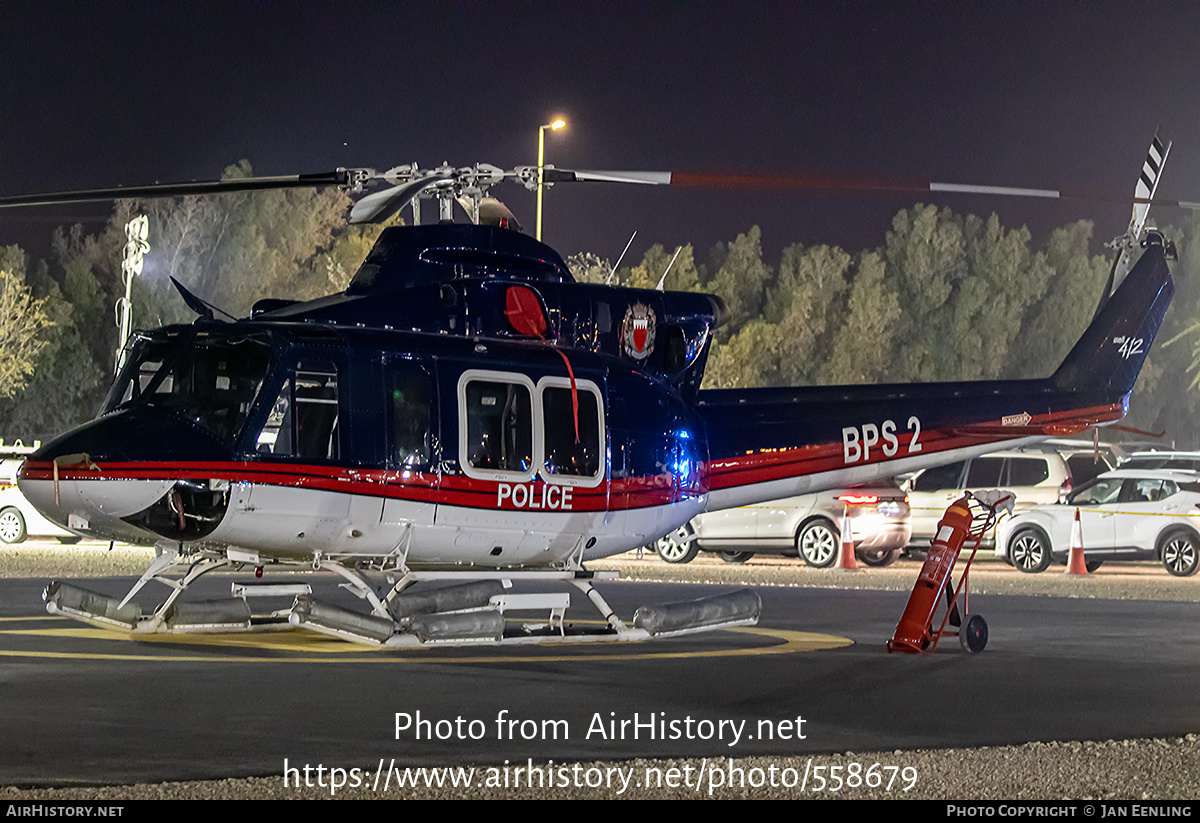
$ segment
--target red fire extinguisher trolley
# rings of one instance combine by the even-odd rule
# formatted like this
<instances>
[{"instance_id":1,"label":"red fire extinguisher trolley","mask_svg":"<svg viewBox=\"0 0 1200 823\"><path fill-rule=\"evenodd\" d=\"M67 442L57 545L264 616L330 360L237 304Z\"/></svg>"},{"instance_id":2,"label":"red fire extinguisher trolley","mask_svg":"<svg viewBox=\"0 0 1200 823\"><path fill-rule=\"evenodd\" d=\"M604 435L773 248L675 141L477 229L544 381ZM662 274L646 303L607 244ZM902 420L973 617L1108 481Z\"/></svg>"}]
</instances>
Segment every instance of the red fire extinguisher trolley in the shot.
<instances>
[{"instance_id":1,"label":"red fire extinguisher trolley","mask_svg":"<svg viewBox=\"0 0 1200 823\"><path fill-rule=\"evenodd\" d=\"M892 639L887 642L888 652L899 651L912 654L934 651L941 636L956 633L963 648L971 653L979 653L986 646L988 635L987 624L981 615L969 613L967 586L970 568L983 537L993 526L1000 510L1012 508L1013 497L1010 492L991 490L984 492L966 492L963 497L951 504L939 524L911 596ZM966 561L957 588L953 587L951 575L964 545L970 545L971 552ZM934 629L935 613L944 594L947 603L939 625Z\"/></svg>"}]
</instances>

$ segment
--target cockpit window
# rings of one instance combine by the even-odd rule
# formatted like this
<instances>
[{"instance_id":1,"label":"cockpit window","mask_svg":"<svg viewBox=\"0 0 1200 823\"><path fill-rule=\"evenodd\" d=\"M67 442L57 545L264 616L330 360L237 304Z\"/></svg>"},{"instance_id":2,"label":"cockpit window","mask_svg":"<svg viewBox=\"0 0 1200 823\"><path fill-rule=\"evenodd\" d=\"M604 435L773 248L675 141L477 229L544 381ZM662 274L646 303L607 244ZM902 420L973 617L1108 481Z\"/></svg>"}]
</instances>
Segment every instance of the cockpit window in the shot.
<instances>
[{"instance_id":1,"label":"cockpit window","mask_svg":"<svg viewBox=\"0 0 1200 823\"><path fill-rule=\"evenodd\" d=\"M231 443L245 422L265 376L270 356L269 348L258 341L247 339L188 339L170 340L142 340L136 345L105 406L105 412L118 408L145 406L172 412L210 431L224 442Z\"/></svg>"}]
</instances>

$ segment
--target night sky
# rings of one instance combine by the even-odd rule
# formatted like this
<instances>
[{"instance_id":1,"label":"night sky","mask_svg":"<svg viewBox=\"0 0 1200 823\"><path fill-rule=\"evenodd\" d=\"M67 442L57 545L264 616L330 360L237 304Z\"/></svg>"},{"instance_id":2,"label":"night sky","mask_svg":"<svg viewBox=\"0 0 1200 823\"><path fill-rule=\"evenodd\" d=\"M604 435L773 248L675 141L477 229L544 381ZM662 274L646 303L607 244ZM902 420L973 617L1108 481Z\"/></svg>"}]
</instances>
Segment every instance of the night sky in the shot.
<instances>
[{"instance_id":1,"label":"night sky","mask_svg":"<svg viewBox=\"0 0 1200 823\"><path fill-rule=\"evenodd\" d=\"M1152 133L1160 124L1176 139L1159 195L1200 201L1200 3L799 3L59 2L8 0L0 5L1 194L217 178L225 166L246 157L259 175L321 172L337 167L492 163L504 167L536 163L537 127L561 114L570 126L547 138L547 163L578 168L907 176L944 182L1098 190L1130 196ZM652 243L694 243L698 255L758 223L769 257L791 242L840 244L853 251L881 244L893 213L917 198L598 185L557 186L547 194L543 235L565 255L588 249L615 260L634 229L639 232L630 261ZM1037 241L1053 226L1084 217L1096 220L1100 241L1124 230L1128 206L942 196L937 201L960 211L998 212L1007 225L1029 224ZM0 213L0 243L45 247L52 228L90 210L73 206ZM493 190L533 229L534 195L511 185ZM1156 215L1164 223L1183 218L1164 209Z\"/></svg>"}]
</instances>

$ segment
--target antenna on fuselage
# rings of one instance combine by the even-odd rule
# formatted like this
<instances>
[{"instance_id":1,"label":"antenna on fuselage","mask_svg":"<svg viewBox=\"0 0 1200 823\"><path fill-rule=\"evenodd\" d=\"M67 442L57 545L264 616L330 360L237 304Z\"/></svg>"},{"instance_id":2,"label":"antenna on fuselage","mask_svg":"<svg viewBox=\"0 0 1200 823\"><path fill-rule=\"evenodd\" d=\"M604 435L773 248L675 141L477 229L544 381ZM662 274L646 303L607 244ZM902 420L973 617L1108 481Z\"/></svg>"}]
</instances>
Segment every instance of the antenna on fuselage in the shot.
<instances>
[{"instance_id":1,"label":"antenna on fuselage","mask_svg":"<svg viewBox=\"0 0 1200 823\"><path fill-rule=\"evenodd\" d=\"M669 272L682 249L682 245L677 249L656 287L656 290L660 291L664 291L664 286L666 277Z\"/></svg>"},{"instance_id":2,"label":"antenna on fuselage","mask_svg":"<svg viewBox=\"0 0 1200 823\"><path fill-rule=\"evenodd\" d=\"M619 257L616 263L612 268L608 277L605 282L605 285L609 285L619 266L637 234L637 231L635 230L628 241L626 246Z\"/></svg>"}]
</instances>

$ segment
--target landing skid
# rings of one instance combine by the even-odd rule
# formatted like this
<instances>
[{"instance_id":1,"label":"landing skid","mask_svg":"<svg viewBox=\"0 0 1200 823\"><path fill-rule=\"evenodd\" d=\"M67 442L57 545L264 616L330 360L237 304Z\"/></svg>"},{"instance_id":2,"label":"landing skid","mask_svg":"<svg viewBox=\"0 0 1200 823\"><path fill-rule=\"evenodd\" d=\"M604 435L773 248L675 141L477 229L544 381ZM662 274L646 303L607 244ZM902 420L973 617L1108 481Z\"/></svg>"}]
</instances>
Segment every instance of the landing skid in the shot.
<instances>
[{"instance_id":1,"label":"landing skid","mask_svg":"<svg viewBox=\"0 0 1200 823\"><path fill-rule=\"evenodd\" d=\"M203 601L180 601L182 592L203 574L238 564L226 558L203 558L184 565L174 556L160 555L121 601L59 580L49 584L43 594L49 612L94 625L142 634L245 631L296 627L375 647L400 648L441 645L581 643L586 642L634 642L757 624L762 604L756 593L747 589L686 602L640 607L629 624L619 618L592 582L617 580L617 571L557 570L401 571L400 578L382 598L361 573L329 559L312 564L314 568L328 569L345 579L341 585L368 603L371 613L361 613L315 600L307 583L233 583L230 597ZM578 627L565 621L571 592L517 593L513 584L562 582L583 593L603 618L602 627ZM149 614L132 601L132 596L151 580L167 585L172 590L165 602ZM268 597L293 597L292 607L255 615L249 601ZM520 621L508 619L529 611L544 614L544 619Z\"/></svg>"}]
</instances>

